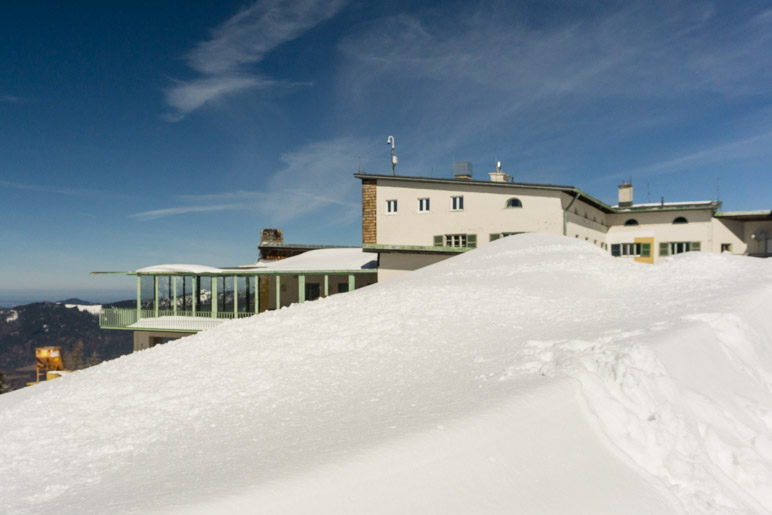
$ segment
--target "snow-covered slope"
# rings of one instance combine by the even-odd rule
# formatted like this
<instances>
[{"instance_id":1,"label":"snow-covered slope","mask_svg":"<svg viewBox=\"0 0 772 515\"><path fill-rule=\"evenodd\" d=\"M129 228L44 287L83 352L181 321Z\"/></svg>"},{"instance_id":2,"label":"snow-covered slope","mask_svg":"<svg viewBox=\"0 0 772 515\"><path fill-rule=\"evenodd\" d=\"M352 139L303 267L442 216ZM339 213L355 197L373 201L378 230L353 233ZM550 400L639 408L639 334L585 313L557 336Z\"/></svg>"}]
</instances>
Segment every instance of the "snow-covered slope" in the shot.
<instances>
[{"instance_id":1,"label":"snow-covered slope","mask_svg":"<svg viewBox=\"0 0 772 515\"><path fill-rule=\"evenodd\" d=\"M772 261L702 253L682 255L656 266L618 262L589 244L553 236L532 234L510 237L428 268L371 287L243 320L0 397L0 513L303 513L772 513L772 321L768 315L772 294Z\"/></svg>"}]
</instances>

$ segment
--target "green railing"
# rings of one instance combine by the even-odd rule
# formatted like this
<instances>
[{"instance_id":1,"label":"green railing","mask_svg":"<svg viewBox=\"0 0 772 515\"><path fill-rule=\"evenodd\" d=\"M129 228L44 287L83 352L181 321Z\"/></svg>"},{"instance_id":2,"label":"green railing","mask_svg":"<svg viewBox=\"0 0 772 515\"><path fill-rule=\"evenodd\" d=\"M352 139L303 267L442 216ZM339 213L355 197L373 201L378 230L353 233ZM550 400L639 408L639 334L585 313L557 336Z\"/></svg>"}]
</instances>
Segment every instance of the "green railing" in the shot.
<instances>
[{"instance_id":1,"label":"green railing","mask_svg":"<svg viewBox=\"0 0 772 515\"><path fill-rule=\"evenodd\" d=\"M162 310L156 311L152 309L106 308L100 311L99 318L100 328L111 329L150 330L156 330L190 332L197 332L215 327L229 320L251 317L256 313L249 312L218 312L214 313L207 311L202 312Z\"/></svg>"}]
</instances>

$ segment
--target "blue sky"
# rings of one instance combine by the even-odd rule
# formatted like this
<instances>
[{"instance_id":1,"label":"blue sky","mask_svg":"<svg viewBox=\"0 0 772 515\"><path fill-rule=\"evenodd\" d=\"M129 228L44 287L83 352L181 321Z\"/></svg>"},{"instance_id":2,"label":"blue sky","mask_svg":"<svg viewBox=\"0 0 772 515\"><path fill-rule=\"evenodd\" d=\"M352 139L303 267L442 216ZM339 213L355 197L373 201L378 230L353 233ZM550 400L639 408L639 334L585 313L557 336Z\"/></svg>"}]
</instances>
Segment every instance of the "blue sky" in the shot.
<instances>
[{"instance_id":1,"label":"blue sky","mask_svg":"<svg viewBox=\"0 0 772 515\"><path fill-rule=\"evenodd\" d=\"M260 227L283 227L287 242L357 244L361 241L359 181L351 177L358 167L370 173L390 173L387 135L396 137L399 174L450 176L453 160L473 161L477 175L486 178L498 159L517 181L573 185L614 204L617 184L632 177L637 201L715 199L718 185L725 210L772 209L772 2L424 2L297 1L289 2L28 2L4 7L0 31L0 305L5 297L132 296L132 278L89 277L92 270L130 270L158 263L243 264L256 260Z\"/></svg>"}]
</instances>

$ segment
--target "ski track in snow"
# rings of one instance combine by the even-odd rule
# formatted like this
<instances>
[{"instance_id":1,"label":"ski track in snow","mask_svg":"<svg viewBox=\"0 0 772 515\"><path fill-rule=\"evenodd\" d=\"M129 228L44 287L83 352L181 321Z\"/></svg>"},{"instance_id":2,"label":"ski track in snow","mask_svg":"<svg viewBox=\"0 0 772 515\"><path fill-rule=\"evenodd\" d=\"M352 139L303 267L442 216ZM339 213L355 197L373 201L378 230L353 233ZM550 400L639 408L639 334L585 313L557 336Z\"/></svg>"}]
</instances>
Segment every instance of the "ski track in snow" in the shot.
<instances>
[{"instance_id":1,"label":"ski track in snow","mask_svg":"<svg viewBox=\"0 0 772 515\"><path fill-rule=\"evenodd\" d=\"M279 484L393 445L414 435L448 430L519 397L538 396L543 386L568 380L575 384L590 424L610 451L645 480L677 513L772 513L772 327L767 308L772 300L772 260L697 253L678 256L656 267L616 261L592 245L552 236L534 234L505 238L480 249L363 290L224 324L215 329L0 397L0 503L0 513L41 513L54 508L63 513L175 511L250 491L258 485ZM533 470L548 481L554 470Z\"/></svg>"}]
</instances>

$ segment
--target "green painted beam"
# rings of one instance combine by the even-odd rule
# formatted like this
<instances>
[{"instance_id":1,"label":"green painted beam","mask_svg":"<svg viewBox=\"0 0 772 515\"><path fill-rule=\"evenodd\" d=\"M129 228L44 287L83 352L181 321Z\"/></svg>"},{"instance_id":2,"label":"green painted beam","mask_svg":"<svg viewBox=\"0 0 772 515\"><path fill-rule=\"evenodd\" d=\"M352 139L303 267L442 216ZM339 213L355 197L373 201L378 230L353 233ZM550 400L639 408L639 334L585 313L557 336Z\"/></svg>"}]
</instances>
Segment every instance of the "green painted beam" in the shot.
<instances>
[{"instance_id":1,"label":"green painted beam","mask_svg":"<svg viewBox=\"0 0 772 515\"><path fill-rule=\"evenodd\" d=\"M299 275L298 278L298 295L299 303L304 303L305 301L305 279L306 279L305 275Z\"/></svg>"},{"instance_id":2,"label":"green painted beam","mask_svg":"<svg viewBox=\"0 0 772 515\"><path fill-rule=\"evenodd\" d=\"M276 290L275 302L276 304L275 309L279 309L281 305L280 300L280 294L281 296L280 288L281 276L276 276L275 284Z\"/></svg>"},{"instance_id":3,"label":"green painted beam","mask_svg":"<svg viewBox=\"0 0 772 515\"><path fill-rule=\"evenodd\" d=\"M329 296L329 275L325 274L324 277L324 295L325 297Z\"/></svg>"},{"instance_id":4,"label":"green painted beam","mask_svg":"<svg viewBox=\"0 0 772 515\"><path fill-rule=\"evenodd\" d=\"M137 305L136 307L138 314L141 309L141 277L137 276Z\"/></svg>"},{"instance_id":5,"label":"green painted beam","mask_svg":"<svg viewBox=\"0 0 772 515\"><path fill-rule=\"evenodd\" d=\"M192 310L193 316L196 316L197 308L197 299L199 295L200 289L200 281L198 276L193 276L193 291L191 292L192 298Z\"/></svg>"},{"instance_id":6,"label":"green painted beam","mask_svg":"<svg viewBox=\"0 0 772 515\"><path fill-rule=\"evenodd\" d=\"M177 278L173 276L172 280L173 284L173 307L172 311L174 316L178 315L177 314ZM183 279L184 281L184 276Z\"/></svg>"},{"instance_id":7,"label":"green painted beam","mask_svg":"<svg viewBox=\"0 0 772 515\"><path fill-rule=\"evenodd\" d=\"M348 285L349 291L354 291L355 287L355 275L353 274L349 274L348 279Z\"/></svg>"}]
</instances>

